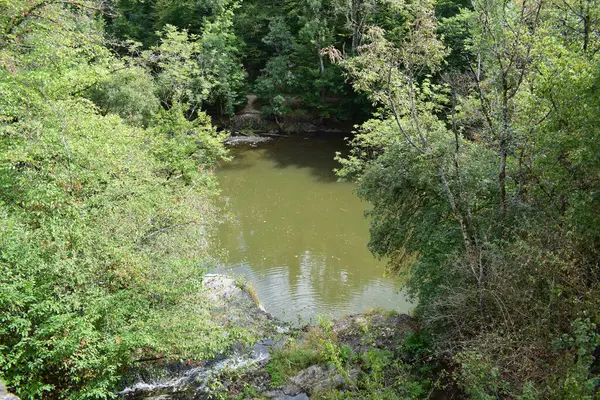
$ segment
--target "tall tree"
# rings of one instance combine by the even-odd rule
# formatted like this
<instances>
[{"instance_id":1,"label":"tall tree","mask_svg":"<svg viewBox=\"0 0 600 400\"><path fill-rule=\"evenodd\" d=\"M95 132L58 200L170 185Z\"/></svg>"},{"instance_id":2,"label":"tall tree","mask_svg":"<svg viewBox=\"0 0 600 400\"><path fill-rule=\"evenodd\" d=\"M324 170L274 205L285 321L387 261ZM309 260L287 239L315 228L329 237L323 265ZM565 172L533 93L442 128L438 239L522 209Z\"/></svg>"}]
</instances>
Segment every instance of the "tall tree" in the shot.
<instances>
[{"instance_id":1,"label":"tall tree","mask_svg":"<svg viewBox=\"0 0 600 400\"><path fill-rule=\"evenodd\" d=\"M341 61L357 90L363 91L380 107L376 117L362 125L352 142L351 155L341 159L340 175L356 177L360 195L373 204L370 248L379 255L389 257L391 266L409 271L408 287L419 300L417 314L435 333L442 358L450 356L456 367L456 379L469 396L516 397L544 387L556 397L590 398L597 380L592 369L598 317L598 235L590 227L598 223L597 180L590 177L598 174L597 138L596 117L587 112L596 109L596 100L588 96L597 85L597 41L585 36L587 20L580 17L582 8L537 1L511 2L481 1L444 20L444 29L461 38L463 62L442 69L449 53L438 36L432 4L393 2L407 20L395 33L376 27L368 30L358 56ZM557 342L560 350L578 354L555 365ZM328 49L332 60L344 59L341 50Z\"/></svg>"}]
</instances>

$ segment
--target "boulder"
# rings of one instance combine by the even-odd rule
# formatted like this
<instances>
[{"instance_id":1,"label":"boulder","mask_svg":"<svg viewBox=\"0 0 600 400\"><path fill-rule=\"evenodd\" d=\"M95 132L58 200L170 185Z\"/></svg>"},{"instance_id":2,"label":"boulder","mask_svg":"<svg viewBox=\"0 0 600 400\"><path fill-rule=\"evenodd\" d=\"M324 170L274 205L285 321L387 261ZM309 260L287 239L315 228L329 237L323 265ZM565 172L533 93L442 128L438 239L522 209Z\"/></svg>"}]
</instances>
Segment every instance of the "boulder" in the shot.
<instances>
[{"instance_id":1,"label":"boulder","mask_svg":"<svg viewBox=\"0 0 600 400\"><path fill-rule=\"evenodd\" d=\"M269 137L259 136L230 136L224 140L224 143L230 146L248 145L253 146L262 143L268 142L273 139Z\"/></svg>"},{"instance_id":2,"label":"boulder","mask_svg":"<svg viewBox=\"0 0 600 400\"><path fill-rule=\"evenodd\" d=\"M266 392L262 394L273 400L308 400L311 398L305 393L300 393L296 395L291 396L286 394L282 391L269 391L271 392Z\"/></svg>"},{"instance_id":3,"label":"boulder","mask_svg":"<svg viewBox=\"0 0 600 400\"><path fill-rule=\"evenodd\" d=\"M6 387L2 381L0 381L0 400L18 400L20 399L16 396L8 392L7 388Z\"/></svg>"},{"instance_id":4,"label":"boulder","mask_svg":"<svg viewBox=\"0 0 600 400\"><path fill-rule=\"evenodd\" d=\"M388 313L383 311L373 311L368 313L351 315L339 319L335 321L332 327L334 333L340 342L350 346L356 352L362 352L374 347L394 351L401 342L406 334L416 332L416 326L415 322L409 315L403 314Z\"/></svg>"},{"instance_id":5,"label":"boulder","mask_svg":"<svg viewBox=\"0 0 600 400\"><path fill-rule=\"evenodd\" d=\"M288 395L296 395L305 392L312 394L325 392L342 387L346 380L334 366L313 365L301 371L296 375L290 379L291 383L284 388L282 391ZM353 378L358 374L354 371L350 373L350 377Z\"/></svg>"}]
</instances>

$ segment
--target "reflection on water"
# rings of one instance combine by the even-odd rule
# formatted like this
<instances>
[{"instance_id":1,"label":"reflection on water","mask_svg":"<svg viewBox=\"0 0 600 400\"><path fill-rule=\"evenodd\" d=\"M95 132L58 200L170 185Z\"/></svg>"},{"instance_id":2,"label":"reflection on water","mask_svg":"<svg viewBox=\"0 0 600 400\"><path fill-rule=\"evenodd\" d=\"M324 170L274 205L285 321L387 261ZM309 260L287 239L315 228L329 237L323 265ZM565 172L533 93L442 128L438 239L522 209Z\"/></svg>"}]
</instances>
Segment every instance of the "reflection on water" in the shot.
<instances>
[{"instance_id":1,"label":"reflection on water","mask_svg":"<svg viewBox=\"0 0 600 400\"><path fill-rule=\"evenodd\" d=\"M252 148L234 149L234 162L223 165L218 172L224 202L233 216L233 220L222 225L219 234L219 245L228 251L228 257L223 262L225 270L244 275L253 283L266 310L283 320L296 321L299 317L306 321L319 315L340 315L378 307L406 312L410 305L399 291L399 283L392 279L383 277L384 269L383 263L375 259L367 249L368 235L368 222L363 215L367 205L359 200L353 191L354 184L337 182L332 169L338 166L333 159L335 152L344 149L343 136L328 134L308 138L284 138Z\"/></svg>"}]
</instances>

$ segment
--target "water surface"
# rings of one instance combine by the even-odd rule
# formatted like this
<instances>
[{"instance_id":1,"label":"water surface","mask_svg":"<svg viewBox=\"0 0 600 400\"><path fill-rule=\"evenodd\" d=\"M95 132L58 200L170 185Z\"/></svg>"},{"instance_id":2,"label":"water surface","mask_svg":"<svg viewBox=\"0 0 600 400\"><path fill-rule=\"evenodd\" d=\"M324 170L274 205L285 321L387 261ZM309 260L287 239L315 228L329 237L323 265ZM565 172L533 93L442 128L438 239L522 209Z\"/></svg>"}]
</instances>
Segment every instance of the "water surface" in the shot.
<instances>
[{"instance_id":1,"label":"water surface","mask_svg":"<svg viewBox=\"0 0 600 400\"><path fill-rule=\"evenodd\" d=\"M223 224L219 232L219 245L229 253L221 262L224 270L244 276L252 282L265 309L277 317L291 322L315 320L319 315L335 317L376 307L407 312L409 304L400 291L400 283L393 279L384 277L384 262L374 258L367 248L369 236L368 221L363 214L368 205L357 197L352 183L338 182L332 170L339 166L333 159L336 151L345 151L344 135L320 134L307 137L282 138L253 147L233 149L234 161L221 166L217 173L226 207L232 214L232 221Z\"/></svg>"}]
</instances>

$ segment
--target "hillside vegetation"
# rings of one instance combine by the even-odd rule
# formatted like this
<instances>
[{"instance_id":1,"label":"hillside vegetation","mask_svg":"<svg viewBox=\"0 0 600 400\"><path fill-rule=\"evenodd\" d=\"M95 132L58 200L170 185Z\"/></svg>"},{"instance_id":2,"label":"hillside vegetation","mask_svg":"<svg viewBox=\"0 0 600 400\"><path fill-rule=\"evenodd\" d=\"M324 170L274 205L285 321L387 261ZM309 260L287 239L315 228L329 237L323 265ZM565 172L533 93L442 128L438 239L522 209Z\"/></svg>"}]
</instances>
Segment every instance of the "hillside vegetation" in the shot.
<instances>
[{"instance_id":1,"label":"hillside vegetation","mask_svg":"<svg viewBox=\"0 0 600 400\"><path fill-rule=\"evenodd\" d=\"M389 261L389 270L403 279L416 304L417 332L395 348L351 357L344 346L323 339L312 357L350 376L353 363L363 363L374 375L353 388L328 392L330 398L428 398L433 392L472 399L598 399L600 361L600 6L596 0L421 0L0 0L0 378L22 399L113 399L129 369L148 359L204 360L240 342L252 343L256 333L226 326L211 309L201 279L213 260L208 244L220 216L213 202L219 191L213 172L217 161L229 157L212 119L224 123L246 104L246 95L254 92L263 118L277 120L288 117L356 124L349 155L338 155L340 178L356 181L358 195L372 204L370 250ZM286 364L298 348L276 355L268 370L276 384L299 370Z\"/></svg>"}]
</instances>

